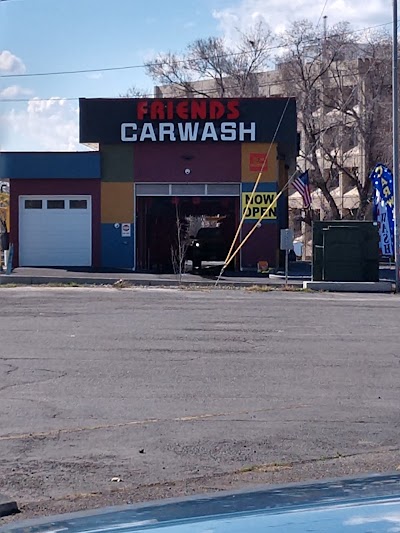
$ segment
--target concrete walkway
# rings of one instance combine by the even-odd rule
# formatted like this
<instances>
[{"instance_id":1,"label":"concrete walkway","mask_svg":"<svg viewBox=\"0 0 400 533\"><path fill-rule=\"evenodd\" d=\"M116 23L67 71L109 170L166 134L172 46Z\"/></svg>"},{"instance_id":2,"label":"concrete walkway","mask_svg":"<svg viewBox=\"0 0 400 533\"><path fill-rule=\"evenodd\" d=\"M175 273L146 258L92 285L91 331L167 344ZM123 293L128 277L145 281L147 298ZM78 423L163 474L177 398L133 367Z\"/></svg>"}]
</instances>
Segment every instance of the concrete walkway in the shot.
<instances>
[{"instance_id":1,"label":"concrete walkway","mask_svg":"<svg viewBox=\"0 0 400 533\"><path fill-rule=\"evenodd\" d=\"M0 285L44 285L48 284L71 285L93 285L162 286L189 286L214 287L219 272L217 268L206 268L199 274L185 273L180 281L178 276L173 274L164 274L142 273L127 271L109 272L75 268L33 268L21 267L15 269L10 275L0 274ZM285 284L285 276L281 270L269 277L253 272L227 272L220 278L219 287L244 287L260 286L282 288ZM304 262L296 262L289 265L288 287L299 289L306 288L313 290L327 290L340 292L344 290L341 283L332 283L325 287L327 282L311 282L311 264ZM380 282L387 283L370 284L355 283L346 284L345 291L356 292L391 292L394 278L394 269L387 265L382 265L380 269Z\"/></svg>"},{"instance_id":2,"label":"concrete walkway","mask_svg":"<svg viewBox=\"0 0 400 533\"><path fill-rule=\"evenodd\" d=\"M52 284L107 285L113 285L120 282L131 286L176 286L180 284L178 276L171 274L159 274L126 272L99 272L81 271L77 269L37 268L22 268L17 268L9 275L0 275L0 284L19 284L23 285ZM285 283L284 276L272 274L269 278L255 273L246 275L230 273L222 277L219 284L223 286L246 287L257 285L282 287ZM201 286L215 286L216 275L197 275L188 273L183 275L181 281L182 285ZM295 275L290 277L288 285L301 288L304 279L309 279L302 276Z\"/></svg>"}]
</instances>

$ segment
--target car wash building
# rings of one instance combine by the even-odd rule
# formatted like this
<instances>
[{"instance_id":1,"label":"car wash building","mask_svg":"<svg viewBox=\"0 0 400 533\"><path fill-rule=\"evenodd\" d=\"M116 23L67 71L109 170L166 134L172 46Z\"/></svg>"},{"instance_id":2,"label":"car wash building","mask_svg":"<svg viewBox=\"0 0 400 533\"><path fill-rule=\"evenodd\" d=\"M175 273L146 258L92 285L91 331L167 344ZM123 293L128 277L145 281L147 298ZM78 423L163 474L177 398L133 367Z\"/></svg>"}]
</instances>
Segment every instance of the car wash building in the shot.
<instances>
[{"instance_id":1,"label":"car wash building","mask_svg":"<svg viewBox=\"0 0 400 533\"><path fill-rule=\"evenodd\" d=\"M246 211L241 240L259 220L263 211L274 199L295 167L297 151L296 109L294 100L285 98L256 98L252 99L80 99L80 142L95 150L75 153L2 153L0 157L0 179L10 179L10 240L14 249L13 266L62 266L151 271L156 268L168 270L171 259L171 246L176 235L177 217L214 217L222 221L224 239L230 244L237 228L250 193L261 170L261 179L251 204ZM256 268L258 261L267 260L273 267L279 262L279 231L287 226L287 196L283 195L243 247L235 263L235 268L244 270Z\"/></svg>"}]
</instances>

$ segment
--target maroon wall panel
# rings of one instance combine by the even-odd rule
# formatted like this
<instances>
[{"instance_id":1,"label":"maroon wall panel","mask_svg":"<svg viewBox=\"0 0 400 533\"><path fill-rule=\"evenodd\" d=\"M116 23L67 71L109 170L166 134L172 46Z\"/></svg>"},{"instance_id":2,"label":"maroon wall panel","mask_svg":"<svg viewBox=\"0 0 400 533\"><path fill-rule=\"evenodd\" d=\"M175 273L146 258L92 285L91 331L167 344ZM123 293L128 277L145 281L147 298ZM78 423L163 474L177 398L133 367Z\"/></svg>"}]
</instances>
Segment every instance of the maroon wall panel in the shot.
<instances>
[{"instance_id":1,"label":"maroon wall panel","mask_svg":"<svg viewBox=\"0 0 400 533\"><path fill-rule=\"evenodd\" d=\"M278 244L279 246L278 237L279 228L277 224L273 223L265 223L252 234L242 248L242 255L241 266L243 269L256 267L258 261L267 260L271 267L276 267L278 259L277 254ZM253 227L253 223L244 223L242 233L242 238L244 238Z\"/></svg>"},{"instance_id":2,"label":"maroon wall panel","mask_svg":"<svg viewBox=\"0 0 400 533\"><path fill-rule=\"evenodd\" d=\"M25 180L15 179L10 181L10 240L14 245L14 257L13 266L19 266L19 196L32 195L91 195L92 199L92 265L95 267L101 267L101 206L100 202L101 188L101 181L92 179L87 180L83 179L76 180L68 179L57 179L37 180L33 179Z\"/></svg>"},{"instance_id":3,"label":"maroon wall panel","mask_svg":"<svg viewBox=\"0 0 400 533\"><path fill-rule=\"evenodd\" d=\"M219 143L175 143L143 143L134 146L134 182L241 182L241 143ZM192 171L189 175L185 174L186 167Z\"/></svg>"}]
</instances>

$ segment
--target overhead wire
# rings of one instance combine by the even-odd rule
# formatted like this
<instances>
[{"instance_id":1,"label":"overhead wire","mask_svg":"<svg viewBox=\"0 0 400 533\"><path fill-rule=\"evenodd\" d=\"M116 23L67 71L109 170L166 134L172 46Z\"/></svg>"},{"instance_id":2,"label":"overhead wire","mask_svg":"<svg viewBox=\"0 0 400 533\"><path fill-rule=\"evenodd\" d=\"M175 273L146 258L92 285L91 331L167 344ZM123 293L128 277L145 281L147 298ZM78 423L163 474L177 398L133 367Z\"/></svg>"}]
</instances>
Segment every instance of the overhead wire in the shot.
<instances>
[{"instance_id":1,"label":"overhead wire","mask_svg":"<svg viewBox=\"0 0 400 533\"><path fill-rule=\"evenodd\" d=\"M316 27L318 28L320 22L322 18L326 8L329 0L325 0L324 4L321 11L320 15L317 22Z\"/></svg>"},{"instance_id":2,"label":"overhead wire","mask_svg":"<svg viewBox=\"0 0 400 533\"><path fill-rule=\"evenodd\" d=\"M94 97L86 97L82 96L78 97L56 97L43 98L34 97L28 98L12 98L0 99L0 103L25 103L33 101L39 102L52 100L73 101L77 101L82 98L110 98L109 96L105 97L98 96ZM261 83L257 86L260 88L272 87L287 83L298 81L298 77L292 77L290 78L281 78ZM218 93L221 89L218 87L212 87L203 90L208 94ZM341 79L348 78L354 78L357 76L353 73L341 73ZM235 90L239 89L237 85L225 86L224 91ZM140 97L155 98L155 93L148 93L146 94L141 94ZM211 79L207 80L201 79L189 83L195 84L201 82L208 81L212 81ZM336 79L336 76L327 75L325 79L328 80ZM181 97L183 98L186 96L182 95L172 96L177 98ZM129 99L135 97L113 97L116 98L125 98ZM177 90L185 90L181 87L176 87ZM276 72L275 70L265 72ZM192 90L196 91L194 86ZM261 72L258 74L265 74ZM166 85L167 88L171 86ZM159 97L164 98L165 96Z\"/></svg>"},{"instance_id":3,"label":"overhead wire","mask_svg":"<svg viewBox=\"0 0 400 533\"><path fill-rule=\"evenodd\" d=\"M5 74L0 75L0 79L18 78L41 77L65 75L83 74L107 72L127 70L147 68L162 65L168 65L169 62L161 61L159 62L152 62L139 64L110 67L105 67L85 69L54 71L27 73ZM227 57L232 57L244 55L262 51L268 52L269 51L288 48L285 44L281 44L262 49L227 53L213 56L208 56L214 59L219 59ZM337 37L349 35L381 27L387 26L392 24L392 21L375 25L358 29L341 32L335 35ZM315 44L323 39L321 38L312 39L303 41L303 43ZM187 63L188 59L182 59L175 62L177 64L183 64Z\"/></svg>"},{"instance_id":4,"label":"overhead wire","mask_svg":"<svg viewBox=\"0 0 400 533\"><path fill-rule=\"evenodd\" d=\"M143 68L147 66L146 65L136 65L117 67L109 67L101 69L84 69L72 71L64 71L50 72L34 73L14 74L0 75L0 79L41 76L50 76L54 75L102 72L107 72L117 70L124 70L132 68ZM0 103L27 103L33 101L47 101L53 99L59 99L65 101L77 101L81 97L56 97L42 98L32 97L30 98L0 98ZM296 77L291 79L282 79L274 81L270 81L259 84L259 87L269 87L283 83L288 83L296 81ZM392 23L384 23L347 32L343 32L337 35L345 35L358 32L385 26ZM208 89L207 88L207 93L217 93L221 90L217 87ZM140 96L150 98L154 97L154 93L147 93ZM225 87L225 90L233 90L237 89L237 85ZM187 83L195 84L200 81L209 81L204 79L189 82ZM284 45L277 45L277 46L269 48L269 50L281 48ZM342 77L350 77L355 75L351 74L342 74ZM247 53L250 52L239 52L235 55ZM155 63L151 63L150 65L155 65Z\"/></svg>"}]
</instances>

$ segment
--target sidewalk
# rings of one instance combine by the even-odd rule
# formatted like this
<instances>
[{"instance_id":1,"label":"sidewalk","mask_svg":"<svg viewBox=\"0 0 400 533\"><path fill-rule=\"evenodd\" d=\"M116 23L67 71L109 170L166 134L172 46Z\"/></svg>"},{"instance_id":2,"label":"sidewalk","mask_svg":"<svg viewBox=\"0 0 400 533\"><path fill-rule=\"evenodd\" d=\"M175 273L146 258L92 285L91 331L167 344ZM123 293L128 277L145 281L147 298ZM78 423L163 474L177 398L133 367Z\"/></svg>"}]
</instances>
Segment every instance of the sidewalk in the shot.
<instances>
[{"instance_id":1,"label":"sidewalk","mask_svg":"<svg viewBox=\"0 0 400 533\"><path fill-rule=\"evenodd\" d=\"M127 271L115 271L109 272L89 269L69 268L35 268L21 267L16 269L9 275L0 273L0 285L46 285L50 284L65 285L116 285L158 287L194 286L207 287L214 287L219 272L217 268L204 269L201 274L185 273L180 283L178 276L173 274L164 274L142 273ZM243 288L256 286L276 288L282 288L285 284L284 272L279 271L275 274L270 274L270 277L252 272L225 272L219 282L218 286ZM344 290L338 282L330 284L324 288L324 284L315 288L310 284L304 284L311 281L311 264L304 262L298 262L289 264L288 287L300 289L305 287L316 290L331 290L340 292ZM386 283L384 292L391 292L395 274L394 269L382 264L380 271L380 281ZM355 283L345 289L353 292L380 292L380 284L369 284Z\"/></svg>"},{"instance_id":2,"label":"sidewalk","mask_svg":"<svg viewBox=\"0 0 400 533\"><path fill-rule=\"evenodd\" d=\"M104 272L75 269L51 268L31 268L21 267L16 269L9 275L4 274L0 275L0 285L8 284L27 285L52 284L107 285L113 285L119 282L134 286L179 286L178 276L171 274L138 273L125 271L119 272ZM285 283L284 276L271 274L269 278L255 273L242 273L226 273L219 281L219 286L244 287L250 287L255 285L277 287L282 287ZM208 276L206 272L201 275L187 273L182 276L182 285L191 286L215 286L216 276L214 271ZM289 286L301 288L305 278L297 274L289 277Z\"/></svg>"}]
</instances>

